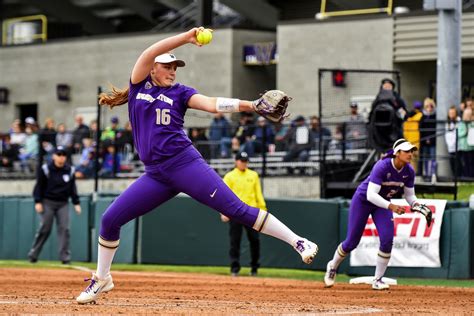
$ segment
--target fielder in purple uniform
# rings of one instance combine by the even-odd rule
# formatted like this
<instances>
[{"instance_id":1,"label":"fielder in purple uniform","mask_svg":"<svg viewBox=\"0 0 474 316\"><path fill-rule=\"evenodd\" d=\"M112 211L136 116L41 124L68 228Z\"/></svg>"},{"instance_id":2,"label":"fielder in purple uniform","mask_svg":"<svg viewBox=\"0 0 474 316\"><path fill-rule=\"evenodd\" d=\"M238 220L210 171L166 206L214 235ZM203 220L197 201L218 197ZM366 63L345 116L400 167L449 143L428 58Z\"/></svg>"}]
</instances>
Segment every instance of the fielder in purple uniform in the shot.
<instances>
[{"instance_id":1,"label":"fielder in purple uniform","mask_svg":"<svg viewBox=\"0 0 474 316\"><path fill-rule=\"evenodd\" d=\"M170 51L188 43L200 46L196 41L196 32L203 28L194 28L186 32L162 40L145 49L139 57L131 73L129 88L121 90L114 87L111 92L100 96L100 103L114 107L128 102L129 117L133 130L134 143L140 158L144 163L146 172L121 194L108 208L102 217L99 241L97 270L92 276L89 286L75 299L82 304L96 301L100 293L112 290L114 286L110 272L111 263L119 243L121 227L130 221L149 212L181 192L214 209L232 219L263 233L270 235L288 243L299 253L305 263L311 263L318 250L317 244L297 235L270 213L244 204L229 188L215 171L209 167L183 131L184 116L188 108L214 113L227 112L254 111L254 106L252 101L200 95L195 89L175 82L177 67L185 67L185 62L176 58Z\"/></svg>"},{"instance_id":2,"label":"fielder in purple uniform","mask_svg":"<svg viewBox=\"0 0 474 316\"><path fill-rule=\"evenodd\" d=\"M380 240L380 245L376 263L375 276L372 288L376 290L388 289L389 285L383 282L382 278L386 270L390 259L394 235L393 212L401 215L405 212L404 207L390 203L391 198L403 190L404 196L407 202L411 205L417 204L414 188L415 172L410 163L413 157L413 152L417 150L416 146L403 139L398 139L393 146L393 154L389 154L375 164L370 174L358 187L352 199L349 212L348 229L346 239L337 247L333 259L328 262L324 281L327 288L334 285L337 269L346 256L359 244L361 238L369 216L371 215L376 226Z\"/></svg>"}]
</instances>

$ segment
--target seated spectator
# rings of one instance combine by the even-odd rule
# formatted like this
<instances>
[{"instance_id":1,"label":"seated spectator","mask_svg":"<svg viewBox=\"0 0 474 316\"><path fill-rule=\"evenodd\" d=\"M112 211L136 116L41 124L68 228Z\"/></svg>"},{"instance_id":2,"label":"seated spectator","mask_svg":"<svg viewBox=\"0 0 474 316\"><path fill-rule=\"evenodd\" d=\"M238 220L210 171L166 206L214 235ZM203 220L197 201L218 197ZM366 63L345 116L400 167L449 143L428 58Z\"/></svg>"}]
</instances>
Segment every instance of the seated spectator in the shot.
<instances>
[{"instance_id":1,"label":"seated spectator","mask_svg":"<svg viewBox=\"0 0 474 316\"><path fill-rule=\"evenodd\" d=\"M208 140L205 134L205 130L202 128L191 128L190 132L189 133L189 137L196 149L200 152L203 157L203 158L208 159L210 158L210 152L208 142Z\"/></svg>"},{"instance_id":2,"label":"seated spectator","mask_svg":"<svg viewBox=\"0 0 474 316\"><path fill-rule=\"evenodd\" d=\"M223 113L219 112L215 113L214 117L211 122L209 130L209 140L213 142L211 145L211 158L216 158L220 157L224 158L226 157L230 157L231 133L231 126L229 122L226 118Z\"/></svg>"},{"instance_id":3,"label":"seated spectator","mask_svg":"<svg viewBox=\"0 0 474 316\"><path fill-rule=\"evenodd\" d=\"M39 134L40 150L40 155L46 155L47 161L50 161L56 146L56 136L55 123L52 118L46 118L44 128L40 130Z\"/></svg>"},{"instance_id":4,"label":"seated spectator","mask_svg":"<svg viewBox=\"0 0 474 316\"><path fill-rule=\"evenodd\" d=\"M79 153L77 152L81 152L82 148L82 139L90 136L90 130L88 126L83 122L83 116L79 114L75 116L75 122L76 126L73 132L73 142L74 152Z\"/></svg>"},{"instance_id":5,"label":"seated spectator","mask_svg":"<svg viewBox=\"0 0 474 316\"><path fill-rule=\"evenodd\" d=\"M80 158L79 163L76 167L76 178L89 178L94 176L95 168L95 151L93 142L91 138L83 138L82 143L82 149Z\"/></svg>"},{"instance_id":6,"label":"seated spectator","mask_svg":"<svg viewBox=\"0 0 474 316\"><path fill-rule=\"evenodd\" d=\"M274 148L274 136L275 138L274 132L272 126L268 124L266 118L259 116L257 120L257 125L251 138L245 143L243 147L243 151L248 153L248 155L252 157L257 153L262 153L263 151L268 152L270 147ZM263 139L265 135L265 140Z\"/></svg>"},{"instance_id":7,"label":"seated spectator","mask_svg":"<svg viewBox=\"0 0 474 316\"><path fill-rule=\"evenodd\" d=\"M330 130L324 127L321 127L320 120L318 116L315 115L310 117L310 132L314 143L314 147L312 148L319 150L319 144L320 138L322 135L323 147L324 151L327 151L332 137Z\"/></svg>"},{"instance_id":8,"label":"seated spectator","mask_svg":"<svg viewBox=\"0 0 474 316\"><path fill-rule=\"evenodd\" d=\"M12 146L10 139L10 135L5 135L2 144L1 162L0 166L8 171L13 171L13 167L14 167L13 163L18 160L18 154L19 156L18 147L13 145Z\"/></svg>"},{"instance_id":9,"label":"seated spectator","mask_svg":"<svg viewBox=\"0 0 474 316\"><path fill-rule=\"evenodd\" d=\"M36 121L33 117L27 117L25 120L25 131L27 127L30 127L33 133L36 134L38 133L39 129L38 125Z\"/></svg>"},{"instance_id":10,"label":"seated spectator","mask_svg":"<svg viewBox=\"0 0 474 316\"><path fill-rule=\"evenodd\" d=\"M101 142L110 141L114 142L116 137L116 133L120 130L119 125L119 119L117 116L113 116L110 121L111 122L111 126L106 127L106 129L102 131L101 138Z\"/></svg>"},{"instance_id":11,"label":"seated spectator","mask_svg":"<svg viewBox=\"0 0 474 316\"><path fill-rule=\"evenodd\" d=\"M343 137L343 124L337 124L335 127L334 135L333 136L330 144L330 148L333 149L342 149Z\"/></svg>"},{"instance_id":12,"label":"seated spectator","mask_svg":"<svg viewBox=\"0 0 474 316\"><path fill-rule=\"evenodd\" d=\"M66 126L64 123L60 123L57 127L56 140L55 139L56 145L57 146L62 146L66 152L68 159L70 159L70 157L73 151L73 134L66 130Z\"/></svg>"},{"instance_id":13,"label":"seated spectator","mask_svg":"<svg viewBox=\"0 0 474 316\"><path fill-rule=\"evenodd\" d=\"M367 129L365 120L362 115L358 113L358 102L350 102L350 112L351 110L350 118L346 125L346 148L351 149L366 148L367 140Z\"/></svg>"},{"instance_id":14,"label":"seated spectator","mask_svg":"<svg viewBox=\"0 0 474 316\"><path fill-rule=\"evenodd\" d=\"M288 151L283 160L284 162L295 161L299 161L301 162L308 161L309 157L309 152L313 146L314 142L313 138L310 135L310 130L306 123L305 118L300 115L294 121L294 126L291 127L285 137L287 144ZM288 170L290 174L293 173L293 168L289 168Z\"/></svg>"},{"instance_id":15,"label":"seated spectator","mask_svg":"<svg viewBox=\"0 0 474 316\"><path fill-rule=\"evenodd\" d=\"M106 147L106 151L103 159L102 166L99 174L103 177L115 177L116 173L120 172L121 160L121 154L116 152L116 147L114 143L110 142L109 143L105 143Z\"/></svg>"},{"instance_id":16,"label":"seated spectator","mask_svg":"<svg viewBox=\"0 0 474 316\"><path fill-rule=\"evenodd\" d=\"M250 140L254 132L253 117L252 113L248 113L242 112L239 120L239 124L235 131L232 139L232 143L231 147L233 152L236 153L242 151L246 142Z\"/></svg>"},{"instance_id":17,"label":"seated spectator","mask_svg":"<svg viewBox=\"0 0 474 316\"><path fill-rule=\"evenodd\" d=\"M97 141L98 125L96 120L92 120L89 125L90 129L90 137L93 141ZM99 136L100 138L100 135Z\"/></svg>"},{"instance_id":18,"label":"seated spectator","mask_svg":"<svg viewBox=\"0 0 474 316\"><path fill-rule=\"evenodd\" d=\"M119 129L116 134L115 138L115 142L118 148L118 150L122 152L127 144L131 146L130 147L133 151L133 137L131 124L128 120L124 125L124 129Z\"/></svg>"},{"instance_id":19,"label":"seated spectator","mask_svg":"<svg viewBox=\"0 0 474 316\"><path fill-rule=\"evenodd\" d=\"M24 170L27 168L31 171L33 171L32 164L28 163L32 160L36 160L39 152L39 148L38 135L34 133L31 127L27 126L25 130L26 132L25 146L20 149L19 160L20 158L22 170Z\"/></svg>"},{"instance_id":20,"label":"seated spectator","mask_svg":"<svg viewBox=\"0 0 474 316\"><path fill-rule=\"evenodd\" d=\"M275 151L286 151L286 145L285 136L287 133L289 128L288 124L284 124L281 122L277 122L279 123L274 123L275 137Z\"/></svg>"},{"instance_id":21,"label":"seated spectator","mask_svg":"<svg viewBox=\"0 0 474 316\"><path fill-rule=\"evenodd\" d=\"M15 120L12 124L11 128L10 137L10 143L12 146L16 146L19 151L23 146L24 146L26 138L26 134L22 131L20 120Z\"/></svg>"}]
</instances>

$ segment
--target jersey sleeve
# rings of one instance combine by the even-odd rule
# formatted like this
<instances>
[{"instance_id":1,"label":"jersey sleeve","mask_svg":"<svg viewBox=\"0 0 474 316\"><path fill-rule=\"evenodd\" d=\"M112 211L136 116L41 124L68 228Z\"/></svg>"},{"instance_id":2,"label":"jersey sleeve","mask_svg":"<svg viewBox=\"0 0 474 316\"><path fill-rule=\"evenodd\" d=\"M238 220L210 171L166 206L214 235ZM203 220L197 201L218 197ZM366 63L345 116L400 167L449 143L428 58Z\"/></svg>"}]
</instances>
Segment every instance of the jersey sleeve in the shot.
<instances>
[{"instance_id":1,"label":"jersey sleeve","mask_svg":"<svg viewBox=\"0 0 474 316\"><path fill-rule=\"evenodd\" d=\"M373 183L378 185L382 185L384 172L383 164L383 160L381 160L377 162L371 172L370 175L369 181Z\"/></svg>"},{"instance_id":2,"label":"jersey sleeve","mask_svg":"<svg viewBox=\"0 0 474 316\"><path fill-rule=\"evenodd\" d=\"M189 100L193 95L198 94L198 91L195 89L191 87L185 86L183 85L182 99L184 104L187 106Z\"/></svg>"}]
</instances>

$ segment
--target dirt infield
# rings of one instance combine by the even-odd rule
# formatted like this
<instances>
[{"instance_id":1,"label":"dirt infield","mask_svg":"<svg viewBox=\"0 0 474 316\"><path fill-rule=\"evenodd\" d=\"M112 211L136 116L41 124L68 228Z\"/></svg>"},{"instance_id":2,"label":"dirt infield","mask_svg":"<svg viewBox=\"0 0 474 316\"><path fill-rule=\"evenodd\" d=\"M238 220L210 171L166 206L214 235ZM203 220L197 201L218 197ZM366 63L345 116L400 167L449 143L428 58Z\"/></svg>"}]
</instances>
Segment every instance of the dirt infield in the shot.
<instances>
[{"instance_id":1,"label":"dirt infield","mask_svg":"<svg viewBox=\"0 0 474 316\"><path fill-rule=\"evenodd\" d=\"M43 313L80 314L135 314L139 313L156 314L162 313L197 314L325 314L353 314L426 313L451 314L472 313L474 309L474 288L417 287L411 286L394 286L388 291L373 291L366 285L337 284L333 289L325 289L322 282L261 278L221 276L198 274L131 272L113 272L115 289L109 293L102 295L96 305L79 305L73 300L87 284L82 279L91 275L87 272L57 269L9 269L0 269L0 313L18 313L38 314Z\"/></svg>"}]
</instances>

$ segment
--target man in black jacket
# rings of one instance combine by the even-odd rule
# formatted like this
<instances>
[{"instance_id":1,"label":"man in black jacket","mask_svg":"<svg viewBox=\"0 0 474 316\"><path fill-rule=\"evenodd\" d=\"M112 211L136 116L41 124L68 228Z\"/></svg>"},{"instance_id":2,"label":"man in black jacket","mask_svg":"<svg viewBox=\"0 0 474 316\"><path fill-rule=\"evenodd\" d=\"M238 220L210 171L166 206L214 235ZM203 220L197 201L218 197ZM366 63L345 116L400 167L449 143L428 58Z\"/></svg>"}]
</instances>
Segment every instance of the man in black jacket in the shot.
<instances>
[{"instance_id":1,"label":"man in black jacket","mask_svg":"<svg viewBox=\"0 0 474 316\"><path fill-rule=\"evenodd\" d=\"M59 246L59 257L63 264L69 264L71 260L71 256L69 246L70 233L69 228L69 214L68 201L70 196L74 205L75 211L79 216L81 212L74 174L74 168L66 164L66 149L60 146L55 151L52 157L53 161L48 164L44 164L38 169L37 176L37 180L33 194L35 202L35 210L41 217L41 223L37 233L32 247L28 255L30 262L34 263L37 262L39 255L44 244L47 240L52 229L54 217L57 219L57 227Z\"/></svg>"}]
</instances>

